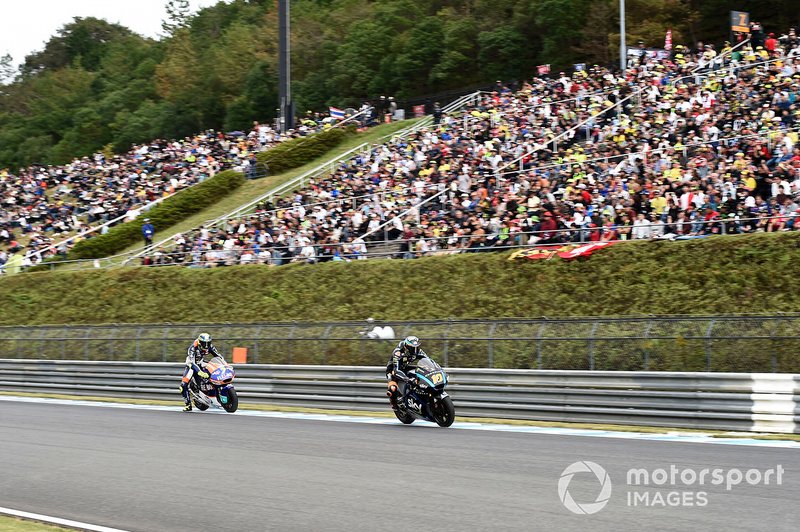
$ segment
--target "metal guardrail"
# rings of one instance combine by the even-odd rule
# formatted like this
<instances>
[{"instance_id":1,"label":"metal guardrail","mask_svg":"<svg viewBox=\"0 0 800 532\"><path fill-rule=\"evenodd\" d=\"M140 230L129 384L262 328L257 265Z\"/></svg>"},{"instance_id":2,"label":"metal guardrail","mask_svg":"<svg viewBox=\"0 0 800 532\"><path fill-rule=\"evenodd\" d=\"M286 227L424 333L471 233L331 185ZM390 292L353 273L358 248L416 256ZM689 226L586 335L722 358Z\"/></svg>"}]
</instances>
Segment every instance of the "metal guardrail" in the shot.
<instances>
[{"instance_id":1,"label":"metal guardrail","mask_svg":"<svg viewBox=\"0 0 800 532\"><path fill-rule=\"evenodd\" d=\"M182 361L186 348L200 332L209 332L222 352L227 353L234 347L247 347L249 362L260 364L383 365L399 338L412 334L421 337L426 352L450 367L610 371L672 371L800 373L800 314L767 316L649 316L614 318L539 318L480 320L302 322L110 325L78 326L0 327L0 356L5 358L61 360L72 359L159 362Z\"/></svg>"},{"instance_id":2,"label":"metal guardrail","mask_svg":"<svg viewBox=\"0 0 800 532\"><path fill-rule=\"evenodd\" d=\"M449 368L449 388L459 416L570 422L601 423L765 432L798 433L800 428L800 375L724 373L588 372L475 369ZM238 365L235 385L243 402L319 408L387 411L384 366L339 366ZM0 359L0 392L33 392L135 398L178 399L177 385L184 365L171 363L97 362Z\"/></svg>"}]
</instances>

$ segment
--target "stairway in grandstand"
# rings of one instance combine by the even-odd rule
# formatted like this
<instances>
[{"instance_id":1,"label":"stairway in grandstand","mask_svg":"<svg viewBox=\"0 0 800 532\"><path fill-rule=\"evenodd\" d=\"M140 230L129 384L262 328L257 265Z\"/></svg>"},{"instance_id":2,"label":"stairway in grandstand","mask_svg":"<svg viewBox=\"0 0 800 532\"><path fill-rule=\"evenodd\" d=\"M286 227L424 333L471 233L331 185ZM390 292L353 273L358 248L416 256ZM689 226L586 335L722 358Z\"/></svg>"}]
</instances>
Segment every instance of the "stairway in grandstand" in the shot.
<instances>
[{"instance_id":1,"label":"stairway in grandstand","mask_svg":"<svg viewBox=\"0 0 800 532\"><path fill-rule=\"evenodd\" d=\"M394 240L390 241L381 241L373 243L367 241L367 248L369 257L371 258L390 259L397 258L400 254L402 244L402 240Z\"/></svg>"}]
</instances>

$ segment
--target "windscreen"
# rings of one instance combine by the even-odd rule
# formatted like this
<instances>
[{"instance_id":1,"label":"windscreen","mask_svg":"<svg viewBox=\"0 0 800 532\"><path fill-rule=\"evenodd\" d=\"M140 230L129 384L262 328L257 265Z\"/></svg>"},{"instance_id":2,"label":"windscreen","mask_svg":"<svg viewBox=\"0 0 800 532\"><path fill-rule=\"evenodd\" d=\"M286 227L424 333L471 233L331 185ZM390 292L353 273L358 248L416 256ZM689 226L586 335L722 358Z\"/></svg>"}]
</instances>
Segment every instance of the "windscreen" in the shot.
<instances>
[{"instance_id":1,"label":"windscreen","mask_svg":"<svg viewBox=\"0 0 800 532\"><path fill-rule=\"evenodd\" d=\"M215 356L206 363L206 366L209 372L209 373L213 373L217 370L226 366L225 360L221 357Z\"/></svg>"},{"instance_id":2,"label":"windscreen","mask_svg":"<svg viewBox=\"0 0 800 532\"><path fill-rule=\"evenodd\" d=\"M221 357L219 356L215 356L207 362L207 364L212 365L219 367L226 365L226 364L225 360Z\"/></svg>"},{"instance_id":3,"label":"windscreen","mask_svg":"<svg viewBox=\"0 0 800 532\"><path fill-rule=\"evenodd\" d=\"M436 371L440 371L441 368L436 362L429 358L423 358L416 362L417 373L422 373L424 374Z\"/></svg>"}]
</instances>

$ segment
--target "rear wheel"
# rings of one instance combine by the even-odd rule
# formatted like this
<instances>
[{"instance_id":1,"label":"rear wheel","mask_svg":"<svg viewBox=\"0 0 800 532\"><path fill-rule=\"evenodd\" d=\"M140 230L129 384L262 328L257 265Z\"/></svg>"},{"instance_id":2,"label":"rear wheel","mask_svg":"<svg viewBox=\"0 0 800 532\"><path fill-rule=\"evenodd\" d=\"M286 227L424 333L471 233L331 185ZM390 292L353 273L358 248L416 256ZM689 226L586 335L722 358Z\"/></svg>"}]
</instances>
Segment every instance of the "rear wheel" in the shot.
<instances>
[{"instance_id":1,"label":"rear wheel","mask_svg":"<svg viewBox=\"0 0 800 532\"><path fill-rule=\"evenodd\" d=\"M453 424L455 417L455 412L454 405L451 398L449 396L438 401L434 414L434 421L441 427L448 427Z\"/></svg>"},{"instance_id":2,"label":"rear wheel","mask_svg":"<svg viewBox=\"0 0 800 532\"><path fill-rule=\"evenodd\" d=\"M233 388L227 389L227 401L223 402L220 398L220 402L223 408L226 412L231 413L235 412L238 408L238 396L236 392Z\"/></svg>"},{"instance_id":3,"label":"rear wheel","mask_svg":"<svg viewBox=\"0 0 800 532\"><path fill-rule=\"evenodd\" d=\"M207 410L210 407L206 404L196 399L193 401L194 405L198 410L203 411Z\"/></svg>"},{"instance_id":4,"label":"rear wheel","mask_svg":"<svg viewBox=\"0 0 800 532\"><path fill-rule=\"evenodd\" d=\"M409 424L413 423L415 419L410 413L402 411L398 408L393 409L393 410L397 418L404 424Z\"/></svg>"}]
</instances>

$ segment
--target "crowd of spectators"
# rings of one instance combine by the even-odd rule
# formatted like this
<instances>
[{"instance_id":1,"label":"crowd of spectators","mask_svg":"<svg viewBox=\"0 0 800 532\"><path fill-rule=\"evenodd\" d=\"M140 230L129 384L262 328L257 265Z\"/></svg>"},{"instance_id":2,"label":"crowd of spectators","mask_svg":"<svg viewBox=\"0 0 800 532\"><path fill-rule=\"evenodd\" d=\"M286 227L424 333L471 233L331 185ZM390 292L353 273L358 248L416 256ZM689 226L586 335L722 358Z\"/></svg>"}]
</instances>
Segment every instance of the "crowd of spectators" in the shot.
<instances>
[{"instance_id":1,"label":"crowd of spectators","mask_svg":"<svg viewBox=\"0 0 800 532\"><path fill-rule=\"evenodd\" d=\"M625 73L595 66L569 74L562 72L511 87L500 85L464 112L437 118L435 125L387 143L341 164L334 172L271 204L263 204L252 214L178 236L173 245L144 258L144 264L182 264L205 267L235 264L305 262L360 259L371 253L389 253L404 258L443 252L478 251L524 245L654 238L689 238L712 234L794 230L800 202L800 148L797 143L800 112L800 50L794 31L774 42L747 43L733 50L729 42L717 53L711 45L679 46L668 57L634 56ZM399 243L391 246L373 243L386 240Z\"/></svg>"},{"instance_id":2,"label":"crowd of spectators","mask_svg":"<svg viewBox=\"0 0 800 532\"><path fill-rule=\"evenodd\" d=\"M794 230L800 202L800 149L797 144L800 113L800 49L794 30L778 39L766 34L762 42L749 42L734 49L728 42L717 52L712 45L678 46L665 58L645 53L633 57L624 73L596 65L570 73L560 72L482 94L474 104L462 112L443 115L439 106L432 126L376 147L340 164L332 173L311 181L290 196L260 205L253 213L182 235L143 259L144 264L180 264L202 267L238 264L304 262L360 259L380 251L407 258L442 252L481 251L520 245L536 245L583 241L698 237L710 234Z\"/></svg>"},{"instance_id":3,"label":"crowd of spectators","mask_svg":"<svg viewBox=\"0 0 800 532\"><path fill-rule=\"evenodd\" d=\"M255 155L285 140L306 135L330 126L332 120L327 115L318 113L300 120L295 129L283 135L268 125L256 122L247 133L238 131L225 133L209 130L194 136L176 140L157 140L132 147L130 151L121 155L99 153L76 159L65 165L33 165L15 172L0 169L0 251L0 268L11 257L24 249L24 266L38 262L52 255L63 254L80 238L106 232L113 221L131 221L156 202L182 189L203 181L219 171L234 168L252 178L264 173L265 169L259 168Z\"/></svg>"}]
</instances>

